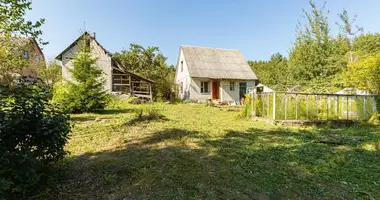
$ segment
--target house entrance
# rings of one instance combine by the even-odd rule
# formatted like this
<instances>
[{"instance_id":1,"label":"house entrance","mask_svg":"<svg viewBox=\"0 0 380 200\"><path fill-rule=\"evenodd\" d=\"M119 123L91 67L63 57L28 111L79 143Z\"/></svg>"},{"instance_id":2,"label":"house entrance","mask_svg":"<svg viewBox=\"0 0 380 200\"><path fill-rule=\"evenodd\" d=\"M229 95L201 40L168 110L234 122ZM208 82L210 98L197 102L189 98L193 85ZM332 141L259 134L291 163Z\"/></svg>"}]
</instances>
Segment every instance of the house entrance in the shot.
<instances>
[{"instance_id":1,"label":"house entrance","mask_svg":"<svg viewBox=\"0 0 380 200\"><path fill-rule=\"evenodd\" d=\"M239 85L239 97L242 98L245 94L246 96L247 90L247 82L240 82Z\"/></svg>"},{"instance_id":2,"label":"house entrance","mask_svg":"<svg viewBox=\"0 0 380 200\"><path fill-rule=\"evenodd\" d=\"M212 99L219 99L219 90L220 82L218 81L213 81L211 82L212 84Z\"/></svg>"}]
</instances>

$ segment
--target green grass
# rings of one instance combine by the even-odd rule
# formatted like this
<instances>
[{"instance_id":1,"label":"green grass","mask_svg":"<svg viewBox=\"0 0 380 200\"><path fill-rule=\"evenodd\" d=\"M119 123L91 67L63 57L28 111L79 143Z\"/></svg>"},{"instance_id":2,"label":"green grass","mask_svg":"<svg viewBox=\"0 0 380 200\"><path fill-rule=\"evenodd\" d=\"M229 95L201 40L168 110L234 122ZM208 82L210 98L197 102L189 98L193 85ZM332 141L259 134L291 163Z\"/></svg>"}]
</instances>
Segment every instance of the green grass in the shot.
<instances>
[{"instance_id":1,"label":"green grass","mask_svg":"<svg viewBox=\"0 0 380 200\"><path fill-rule=\"evenodd\" d=\"M289 129L254 121L235 118L238 113L231 109L189 104L167 105L157 104L153 107L149 105L132 105L124 103L117 103L101 113L72 115L72 119L75 123L67 149L71 152L61 169L65 172L60 182L48 195L47 199L376 199L380 197L380 153L379 148L380 128L368 125L359 125L352 127L322 128L295 128ZM146 113L153 109L153 118ZM143 115L138 117L142 109Z\"/></svg>"}]
</instances>

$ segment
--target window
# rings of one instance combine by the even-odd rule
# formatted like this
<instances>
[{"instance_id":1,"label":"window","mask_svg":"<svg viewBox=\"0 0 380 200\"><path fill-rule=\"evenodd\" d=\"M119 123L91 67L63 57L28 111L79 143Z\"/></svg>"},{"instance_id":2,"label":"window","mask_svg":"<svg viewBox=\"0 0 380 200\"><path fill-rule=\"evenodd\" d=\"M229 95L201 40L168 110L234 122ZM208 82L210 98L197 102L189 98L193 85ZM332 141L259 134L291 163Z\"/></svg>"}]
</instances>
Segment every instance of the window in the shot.
<instances>
[{"instance_id":1,"label":"window","mask_svg":"<svg viewBox=\"0 0 380 200\"><path fill-rule=\"evenodd\" d=\"M209 82L201 82L201 93L209 93Z\"/></svg>"},{"instance_id":2,"label":"window","mask_svg":"<svg viewBox=\"0 0 380 200\"><path fill-rule=\"evenodd\" d=\"M180 85L180 93L183 93L183 82L181 82Z\"/></svg>"},{"instance_id":3,"label":"window","mask_svg":"<svg viewBox=\"0 0 380 200\"><path fill-rule=\"evenodd\" d=\"M23 51L23 56L26 60L27 59L29 58L29 54L28 51Z\"/></svg>"},{"instance_id":4,"label":"window","mask_svg":"<svg viewBox=\"0 0 380 200\"><path fill-rule=\"evenodd\" d=\"M181 72L183 72L183 61L181 61Z\"/></svg>"},{"instance_id":5,"label":"window","mask_svg":"<svg viewBox=\"0 0 380 200\"><path fill-rule=\"evenodd\" d=\"M235 89L235 82L230 82L230 91L234 91Z\"/></svg>"},{"instance_id":6,"label":"window","mask_svg":"<svg viewBox=\"0 0 380 200\"><path fill-rule=\"evenodd\" d=\"M39 62L40 60L40 56L36 55L38 56L35 56L35 61Z\"/></svg>"}]
</instances>

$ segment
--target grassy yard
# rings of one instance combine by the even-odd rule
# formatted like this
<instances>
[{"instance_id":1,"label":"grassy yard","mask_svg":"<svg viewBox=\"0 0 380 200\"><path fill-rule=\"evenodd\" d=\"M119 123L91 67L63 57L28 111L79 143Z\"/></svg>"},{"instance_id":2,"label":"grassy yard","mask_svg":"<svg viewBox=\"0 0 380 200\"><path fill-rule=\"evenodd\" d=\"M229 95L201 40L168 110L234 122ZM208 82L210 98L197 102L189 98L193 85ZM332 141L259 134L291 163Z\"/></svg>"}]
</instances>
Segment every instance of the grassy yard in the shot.
<instances>
[{"instance_id":1,"label":"grassy yard","mask_svg":"<svg viewBox=\"0 0 380 200\"><path fill-rule=\"evenodd\" d=\"M139 120L136 111L151 105L132 105L124 103L119 103L98 114L89 114L71 115L75 125L67 149L72 153L63 165L64 177L59 185L50 192L48 199L376 199L380 198L380 153L379 148L380 128L368 125L358 125L354 127L289 129L250 120L236 119L237 113L226 108L206 107L202 105L183 104L173 105L155 105L162 115L150 116L143 114Z\"/></svg>"}]
</instances>

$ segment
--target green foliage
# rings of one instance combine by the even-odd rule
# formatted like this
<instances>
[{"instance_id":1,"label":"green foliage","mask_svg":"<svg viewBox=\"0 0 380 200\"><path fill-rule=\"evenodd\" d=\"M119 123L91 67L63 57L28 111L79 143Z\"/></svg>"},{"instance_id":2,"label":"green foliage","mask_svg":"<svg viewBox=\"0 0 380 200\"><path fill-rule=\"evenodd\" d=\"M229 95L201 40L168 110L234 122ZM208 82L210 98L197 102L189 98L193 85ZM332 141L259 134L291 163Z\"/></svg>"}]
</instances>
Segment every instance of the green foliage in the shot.
<instances>
[{"instance_id":1,"label":"green foliage","mask_svg":"<svg viewBox=\"0 0 380 200\"><path fill-rule=\"evenodd\" d=\"M104 80L102 76L102 71L96 64L96 58L91 57L91 51L90 47L87 43L85 38L84 38L79 52L78 52L73 60L73 69L70 69L73 79L72 83L68 81L63 83L58 84L54 92L53 103L58 105L67 112L74 113L92 112L97 110L104 109L110 99L109 95L106 92L103 87Z\"/></svg>"},{"instance_id":2,"label":"green foliage","mask_svg":"<svg viewBox=\"0 0 380 200\"><path fill-rule=\"evenodd\" d=\"M380 52L380 33L368 33L366 34L362 34L355 38L353 44L353 50L356 54L356 56L367 55L372 55Z\"/></svg>"},{"instance_id":3,"label":"green foliage","mask_svg":"<svg viewBox=\"0 0 380 200\"><path fill-rule=\"evenodd\" d=\"M291 73L289 70L288 64L288 60L282 55L279 53L277 53L272 55L269 61L248 61L248 63L256 74L262 83L267 84L286 84L290 82L291 82Z\"/></svg>"},{"instance_id":4,"label":"green foliage","mask_svg":"<svg viewBox=\"0 0 380 200\"><path fill-rule=\"evenodd\" d=\"M347 86L354 86L360 89L374 93L374 94L378 92L380 88L380 52L376 53L378 54L367 56L368 57L363 57L356 61L351 63L349 63L347 71L345 74L345 81Z\"/></svg>"},{"instance_id":5,"label":"green foliage","mask_svg":"<svg viewBox=\"0 0 380 200\"><path fill-rule=\"evenodd\" d=\"M24 16L27 10L31 10L32 1L28 0L0 0L0 33L10 36L11 35L21 35L34 38L38 38L42 33L40 29L41 25L46 21L43 18L33 23L32 21L25 21Z\"/></svg>"},{"instance_id":6,"label":"green foliage","mask_svg":"<svg viewBox=\"0 0 380 200\"><path fill-rule=\"evenodd\" d=\"M131 44L129 50L124 50L120 53L115 53L114 58L120 63L121 63L125 70L134 72L146 78L155 81L152 90L154 98L166 99L170 99L172 95L175 86L174 85L175 69L173 65L168 66L165 62L166 62L167 58L160 52L158 47L151 47L145 48L139 45L135 44Z\"/></svg>"},{"instance_id":7,"label":"green foliage","mask_svg":"<svg viewBox=\"0 0 380 200\"><path fill-rule=\"evenodd\" d=\"M70 130L69 116L62 113L49 103L47 97L49 93L41 84L27 82L23 80L19 80L17 84L0 88L0 171L0 196L6 198L24 198L40 189L39 185L44 184L44 178L50 165L62 159L67 152L64 149Z\"/></svg>"},{"instance_id":8,"label":"green foliage","mask_svg":"<svg viewBox=\"0 0 380 200\"><path fill-rule=\"evenodd\" d=\"M311 12L304 11L307 22L305 26L299 23L298 30L298 36L294 46L291 50L289 55L290 59L290 65L296 82L323 81L333 79L334 76L342 72L345 68L347 61L345 57L349 49L348 45L349 45L347 38L340 36L334 39L330 34L330 27L328 21L329 10L326 11L326 3L319 9L311 0L310 2Z\"/></svg>"},{"instance_id":9,"label":"green foliage","mask_svg":"<svg viewBox=\"0 0 380 200\"><path fill-rule=\"evenodd\" d=\"M61 74L62 70L62 66L55 61L52 61L48 63L47 67L38 68L40 69L37 72L38 78L42 80L46 85L52 88L56 83L60 81L62 76Z\"/></svg>"},{"instance_id":10,"label":"green foliage","mask_svg":"<svg viewBox=\"0 0 380 200\"><path fill-rule=\"evenodd\" d=\"M23 67L27 66L25 59L22 59L21 53L23 52L19 51L20 43L15 36L20 37L26 37L37 38L43 33L40 29L41 25L44 23L44 19L41 19L35 22L30 21L26 21L24 18L25 13L29 10L31 10L31 0L0 0L0 70L1 71L0 78L0 84L8 84L12 82L15 77L21 74ZM40 44L47 44L44 42L40 39Z\"/></svg>"}]
</instances>

